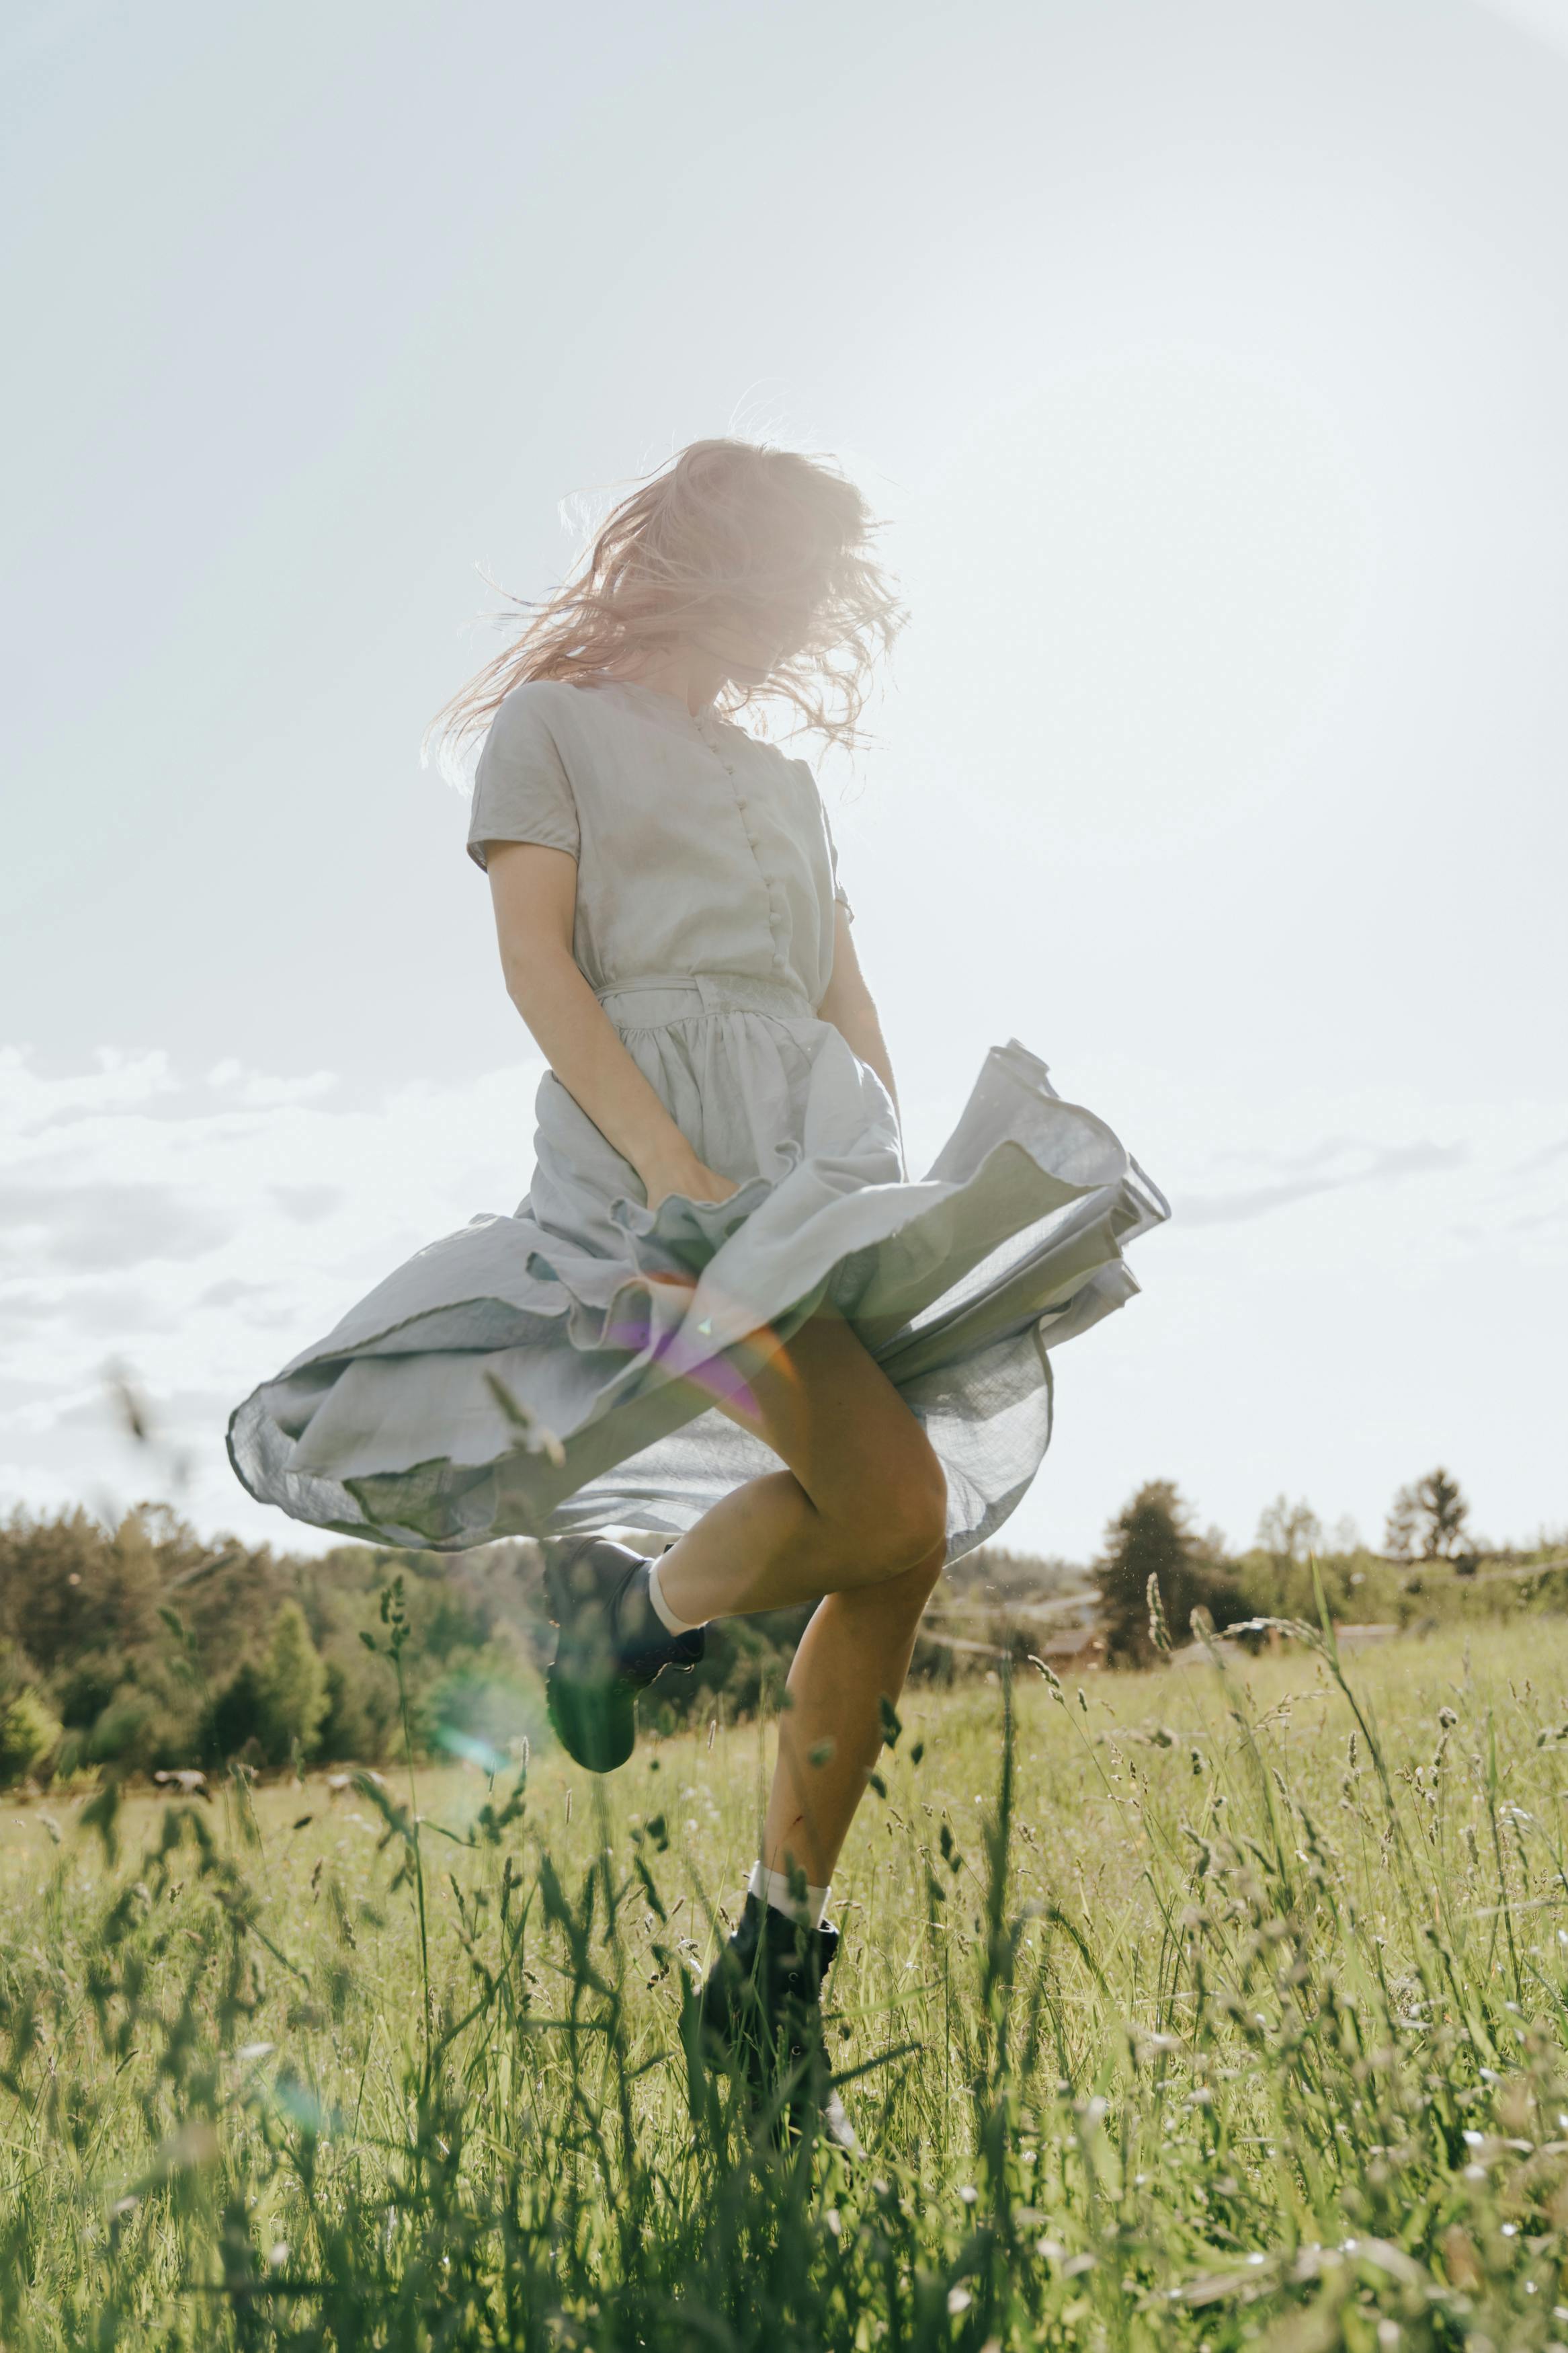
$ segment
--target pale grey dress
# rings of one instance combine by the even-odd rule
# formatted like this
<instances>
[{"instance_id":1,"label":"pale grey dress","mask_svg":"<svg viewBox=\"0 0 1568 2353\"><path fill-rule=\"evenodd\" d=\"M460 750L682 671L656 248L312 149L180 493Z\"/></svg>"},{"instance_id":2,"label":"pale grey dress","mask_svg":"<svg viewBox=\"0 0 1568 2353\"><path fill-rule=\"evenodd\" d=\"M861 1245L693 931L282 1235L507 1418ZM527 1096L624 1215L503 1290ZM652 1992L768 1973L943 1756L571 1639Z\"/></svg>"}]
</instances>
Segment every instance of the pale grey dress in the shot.
<instances>
[{"instance_id":1,"label":"pale grey dress","mask_svg":"<svg viewBox=\"0 0 1568 2353\"><path fill-rule=\"evenodd\" d=\"M513 1216L484 1214L418 1252L236 1410L229 1428L230 1458L249 1492L302 1519L357 1536L438 1548L605 1526L675 1533L776 1458L710 1402L744 1392L750 1335L778 1345L823 1306L845 1314L923 1423L948 1476L950 1558L994 1534L1030 1484L1049 1441L1052 1350L1134 1293L1123 1249L1169 1210L1104 1122L1057 1096L1043 1063L1016 1041L991 1050L957 1125L924 1177L909 1182L887 1089L817 1011L832 972L836 898L847 908L827 819L810 766L735 726L647 686L533 681L514 689L500 706L477 766L468 848L482 867L489 841L529 840L577 859L574 956L635 1060L701 1160L740 1187L721 1205L672 1197L650 1213L640 1181L552 1074L542 1080L532 1185Z\"/></svg>"}]
</instances>

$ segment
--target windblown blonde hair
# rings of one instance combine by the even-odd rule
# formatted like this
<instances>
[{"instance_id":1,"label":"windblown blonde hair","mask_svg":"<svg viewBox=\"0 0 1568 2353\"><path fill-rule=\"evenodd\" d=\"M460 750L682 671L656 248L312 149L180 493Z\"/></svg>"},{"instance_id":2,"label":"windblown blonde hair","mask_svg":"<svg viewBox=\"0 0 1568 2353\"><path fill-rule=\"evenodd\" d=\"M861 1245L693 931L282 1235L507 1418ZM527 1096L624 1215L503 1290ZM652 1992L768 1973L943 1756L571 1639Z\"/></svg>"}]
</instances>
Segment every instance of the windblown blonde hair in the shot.
<instances>
[{"instance_id":1,"label":"windblown blonde hair","mask_svg":"<svg viewBox=\"0 0 1568 2353\"><path fill-rule=\"evenodd\" d=\"M793 704L799 721L786 732L816 731L839 746L854 747L875 661L890 645L905 617L870 548L878 527L858 491L831 462L738 439L714 438L691 443L612 509L568 582L537 603L507 595L509 603L530 617L520 636L463 687L436 717L426 736L444 766L458 772L470 742L483 733L504 694L522 681L606 681L629 677L645 658L700 631L705 618L753 622L785 635L784 656L761 685L725 681L714 706L726 714L773 700Z\"/></svg>"}]
</instances>

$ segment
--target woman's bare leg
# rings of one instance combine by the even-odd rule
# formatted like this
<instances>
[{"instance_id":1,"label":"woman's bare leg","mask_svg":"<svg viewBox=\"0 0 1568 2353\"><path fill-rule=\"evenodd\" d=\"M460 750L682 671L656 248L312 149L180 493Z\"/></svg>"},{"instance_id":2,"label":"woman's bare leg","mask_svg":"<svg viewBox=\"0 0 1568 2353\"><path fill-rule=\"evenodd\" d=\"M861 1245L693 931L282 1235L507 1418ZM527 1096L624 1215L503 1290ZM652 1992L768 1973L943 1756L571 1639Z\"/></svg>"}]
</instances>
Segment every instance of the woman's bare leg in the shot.
<instances>
[{"instance_id":1,"label":"woman's bare leg","mask_svg":"<svg viewBox=\"0 0 1568 2353\"><path fill-rule=\"evenodd\" d=\"M762 1859L774 1871L798 1862L811 1884L826 1885L882 1746L880 1696L896 1703L904 1684L921 1614L944 1565L945 1545L901 1577L878 1586L830 1595L820 1603L802 1637L785 1685L791 1704L779 1717L778 1752L764 1824Z\"/></svg>"},{"instance_id":2,"label":"woman's bare leg","mask_svg":"<svg viewBox=\"0 0 1568 2353\"><path fill-rule=\"evenodd\" d=\"M722 1501L664 1555L659 1584L673 1610L691 1621L774 1608L823 1597L801 1640L786 1684L789 1704L780 1719L778 1755L764 1827L763 1861L776 1870L798 1862L812 1884L826 1884L881 1746L880 1700L896 1701L904 1683L920 1619L945 1558L945 1486L940 1466L917 1420L858 1339L838 1318L816 1317L752 1379L756 1414L726 1409L765 1439L789 1468L754 1480Z\"/></svg>"},{"instance_id":3,"label":"woman's bare leg","mask_svg":"<svg viewBox=\"0 0 1568 2353\"><path fill-rule=\"evenodd\" d=\"M945 1482L937 1457L901 1397L846 1324L835 1315L819 1315L748 1376L756 1410L725 1403L722 1410L763 1439L788 1468L751 1481L719 1502L662 1556L659 1585L672 1609L690 1623L788 1606L896 1578L923 1561L945 1539Z\"/></svg>"}]
</instances>

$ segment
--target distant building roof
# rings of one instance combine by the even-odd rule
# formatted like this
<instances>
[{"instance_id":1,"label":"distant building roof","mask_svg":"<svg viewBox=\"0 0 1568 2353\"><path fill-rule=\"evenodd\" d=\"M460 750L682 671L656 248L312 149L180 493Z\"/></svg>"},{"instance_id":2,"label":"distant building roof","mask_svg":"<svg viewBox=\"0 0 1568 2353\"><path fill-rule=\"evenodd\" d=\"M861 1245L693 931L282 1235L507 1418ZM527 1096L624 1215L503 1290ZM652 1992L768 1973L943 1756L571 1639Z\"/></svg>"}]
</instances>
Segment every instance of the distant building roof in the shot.
<instances>
[{"instance_id":1,"label":"distant building roof","mask_svg":"<svg viewBox=\"0 0 1568 2353\"><path fill-rule=\"evenodd\" d=\"M1072 1660L1096 1650L1104 1651L1105 1637L1101 1629L1092 1623L1062 1630L1046 1638L1041 1646L1040 1654L1048 1660L1055 1658Z\"/></svg>"}]
</instances>

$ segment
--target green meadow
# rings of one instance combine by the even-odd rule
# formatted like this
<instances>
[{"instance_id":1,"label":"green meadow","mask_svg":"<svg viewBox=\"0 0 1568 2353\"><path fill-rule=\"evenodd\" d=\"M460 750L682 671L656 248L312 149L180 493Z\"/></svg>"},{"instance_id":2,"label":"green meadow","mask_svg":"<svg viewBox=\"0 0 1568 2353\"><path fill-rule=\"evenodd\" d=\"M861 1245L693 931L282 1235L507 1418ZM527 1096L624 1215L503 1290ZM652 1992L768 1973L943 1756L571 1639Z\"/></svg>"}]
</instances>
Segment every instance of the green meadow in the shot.
<instances>
[{"instance_id":1,"label":"green meadow","mask_svg":"<svg viewBox=\"0 0 1568 2353\"><path fill-rule=\"evenodd\" d=\"M1568 1622L1545 1617L1399 1641L1352 1661L1306 1628L1260 1659L1055 1683L1035 1665L907 1694L834 1886L844 1946L827 1988L829 2042L867 2154L852 2168L808 2141L780 2148L734 2083L704 2070L692 2031L691 1988L735 1913L757 1841L771 1743L768 1723L710 1721L644 1744L622 1774L597 1783L556 1756L211 1785L6 1799L0 1853L0 2341L9 2353L141 2348L1277 2348L1277 2353L1568 2347L1568 2073L1563 2045L1568 1980Z\"/></svg>"}]
</instances>

